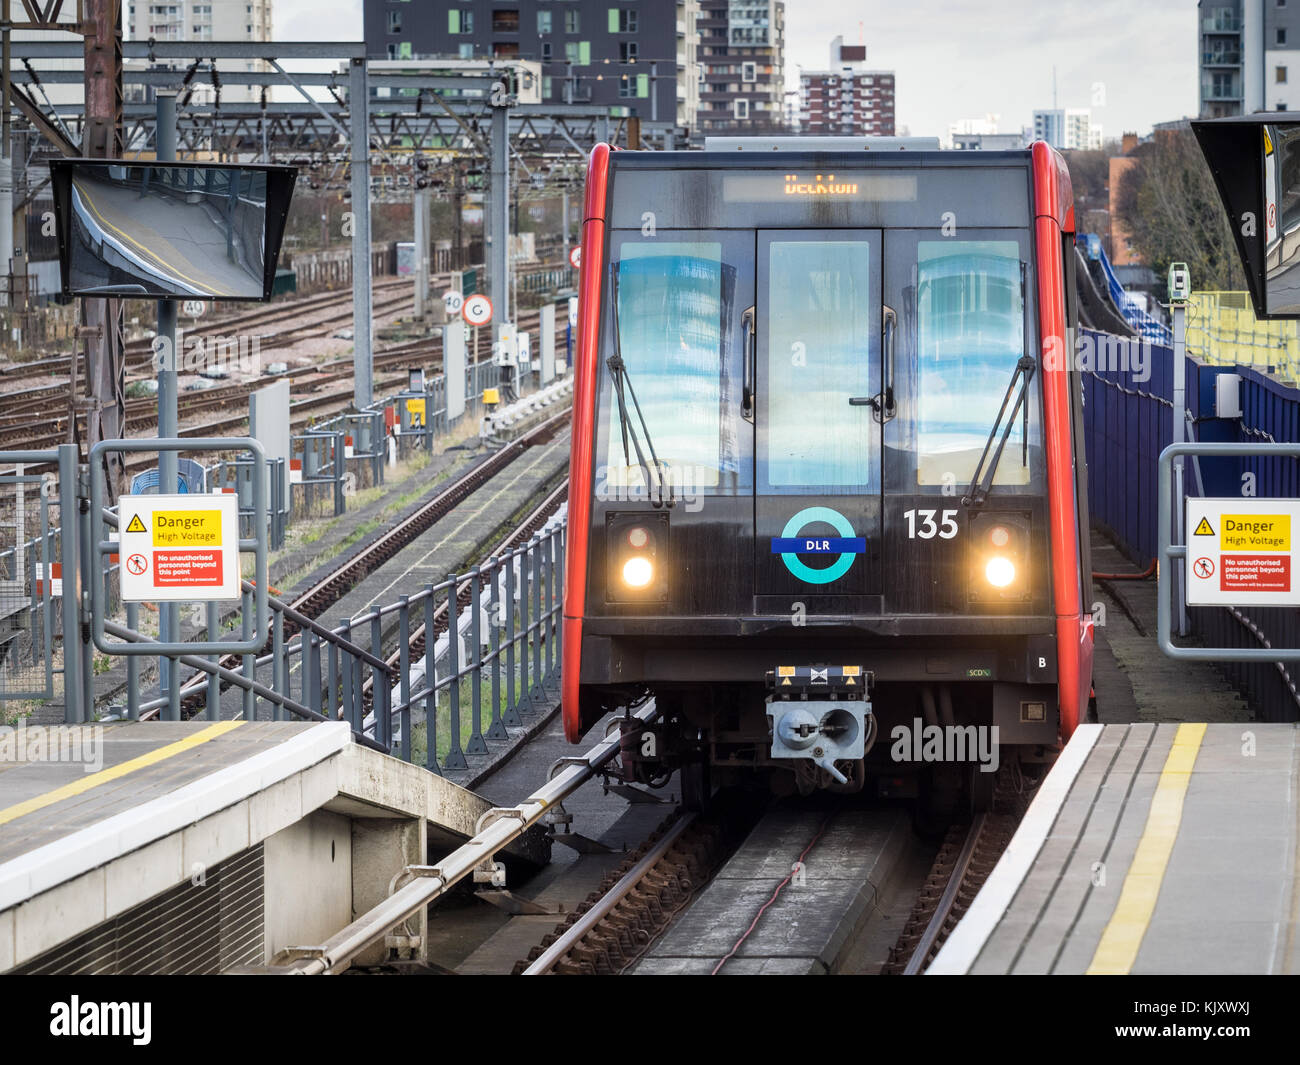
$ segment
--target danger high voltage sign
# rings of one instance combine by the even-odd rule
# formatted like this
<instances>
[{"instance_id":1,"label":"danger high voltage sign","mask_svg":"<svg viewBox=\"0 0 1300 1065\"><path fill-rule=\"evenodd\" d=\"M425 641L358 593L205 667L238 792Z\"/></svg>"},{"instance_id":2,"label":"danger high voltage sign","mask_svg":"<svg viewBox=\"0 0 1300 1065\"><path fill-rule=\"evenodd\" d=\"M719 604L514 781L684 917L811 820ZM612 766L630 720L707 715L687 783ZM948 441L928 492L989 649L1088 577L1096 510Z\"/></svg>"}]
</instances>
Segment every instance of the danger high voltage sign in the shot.
<instances>
[{"instance_id":1,"label":"danger high voltage sign","mask_svg":"<svg viewBox=\"0 0 1300 1065\"><path fill-rule=\"evenodd\" d=\"M128 495L121 497L120 571L122 599L126 601L221 601L240 599L239 532L238 499L232 494L179 494L175 495Z\"/></svg>"},{"instance_id":2,"label":"danger high voltage sign","mask_svg":"<svg viewBox=\"0 0 1300 1065\"><path fill-rule=\"evenodd\" d=\"M1291 532L1293 519L1300 511L1300 499L1187 499L1187 605L1286 605L1300 603L1300 593L1295 580L1294 544Z\"/></svg>"}]
</instances>

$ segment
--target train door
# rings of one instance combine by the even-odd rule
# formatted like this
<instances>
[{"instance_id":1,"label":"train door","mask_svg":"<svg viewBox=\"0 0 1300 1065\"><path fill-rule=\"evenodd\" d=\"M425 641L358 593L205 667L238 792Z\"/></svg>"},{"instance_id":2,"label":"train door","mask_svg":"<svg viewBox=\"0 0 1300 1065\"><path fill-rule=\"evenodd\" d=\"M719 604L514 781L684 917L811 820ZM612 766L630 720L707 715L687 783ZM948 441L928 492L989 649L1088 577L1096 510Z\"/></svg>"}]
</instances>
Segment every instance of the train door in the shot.
<instances>
[{"instance_id":1,"label":"train door","mask_svg":"<svg viewBox=\"0 0 1300 1065\"><path fill-rule=\"evenodd\" d=\"M881 588L881 438L892 397L882 380L881 355L897 322L891 309L882 309L882 238L880 230L819 230L760 230L757 234L757 282L755 306L746 313L746 374L743 409L755 425L755 612L839 615L879 612Z\"/></svg>"}]
</instances>

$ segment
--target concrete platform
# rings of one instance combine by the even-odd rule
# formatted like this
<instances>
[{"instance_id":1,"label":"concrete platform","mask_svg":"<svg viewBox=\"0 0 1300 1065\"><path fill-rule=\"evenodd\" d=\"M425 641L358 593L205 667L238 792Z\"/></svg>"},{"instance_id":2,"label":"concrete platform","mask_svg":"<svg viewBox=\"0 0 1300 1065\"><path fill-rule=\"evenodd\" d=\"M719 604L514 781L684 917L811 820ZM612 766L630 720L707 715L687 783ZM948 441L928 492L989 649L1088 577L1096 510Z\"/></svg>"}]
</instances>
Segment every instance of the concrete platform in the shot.
<instances>
[{"instance_id":1,"label":"concrete platform","mask_svg":"<svg viewBox=\"0 0 1300 1065\"><path fill-rule=\"evenodd\" d=\"M633 968L636 975L709 974L755 921L752 931L722 970L724 974L811 975L837 972L844 953L888 877L911 843L911 821L902 810L839 809L822 816L791 803L766 814L743 844L683 914ZM806 850L801 871L759 916L760 912Z\"/></svg>"},{"instance_id":2,"label":"concrete platform","mask_svg":"<svg viewBox=\"0 0 1300 1065\"><path fill-rule=\"evenodd\" d=\"M1080 726L1041 788L1002 859L928 971L932 974L1245 974L1300 973L1300 859L1297 851L1300 726L1293 724L1135 724Z\"/></svg>"},{"instance_id":3,"label":"concrete platform","mask_svg":"<svg viewBox=\"0 0 1300 1065\"><path fill-rule=\"evenodd\" d=\"M354 744L346 723L274 723L229 721L37 727L0 732L0 973L19 966L189 883L202 890L206 871L254 849L266 886L253 901L264 938L264 961L286 947L318 942L388 895L391 878L407 864L418 864L464 843L491 802L423 769ZM506 852L525 865L540 866L550 854L548 842L533 831Z\"/></svg>"}]
</instances>

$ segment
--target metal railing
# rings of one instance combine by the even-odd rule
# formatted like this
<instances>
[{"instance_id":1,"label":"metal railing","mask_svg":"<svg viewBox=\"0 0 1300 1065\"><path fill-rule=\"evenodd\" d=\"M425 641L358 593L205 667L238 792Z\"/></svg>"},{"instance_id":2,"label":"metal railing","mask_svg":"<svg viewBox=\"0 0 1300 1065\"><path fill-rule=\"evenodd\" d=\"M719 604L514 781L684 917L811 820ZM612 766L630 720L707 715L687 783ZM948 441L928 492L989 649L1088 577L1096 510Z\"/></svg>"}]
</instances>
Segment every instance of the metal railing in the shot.
<instances>
[{"instance_id":1,"label":"metal railing","mask_svg":"<svg viewBox=\"0 0 1300 1065\"><path fill-rule=\"evenodd\" d=\"M88 556L89 524L78 511L78 448L74 445L63 445L51 451L0 451L0 470L15 470L0 479L4 515L12 531L11 545L0 556L5 588L3 616L0 620L0 709L8 711L57 697L54 677L61 677L65 722L85 721L94 663L89 641L82 638L79 605L82 582L82 558ZM39 532L29 536L27 497L33 488L39 516ZM57 474L36 478L19 471L30 466L56 467ZM52 525L49 514L49 507L58 506L60 525Z\"/></svg>"},{"instance_id":2,"label":"metal railing","mask_svg":"<svg viewBox=\"0 0 1300 1065\"><path fill-rule=\"evenodd\" d=\"M208 644L170 657L190 670L180 687L180 701L194 707L194 714L213 720L236 717L248 720L343 720L370 745L438 773L466 769L468 755L487 754L487 739L504 740L529 711L549 708L558 701L564 530L560 514L528 543L365 614L344 618L332 627L305 616L277 598L268 596L269 637L258 651L234 654L236 639L249 641L255 586L243 581L241 607L224 652L214 604L207 604ZM127 665L132 673L141 654L160 654L159 644L138 632L138 620L128 605L126 625L105 621L103 631L138 646ZM136 676L130 676L122 715L133 720L167 709L168 693L145 699Z\"/></svg>"},{"instance_id":3,"label":"metal railing","mask_svg":"<svg viewBox=\"0 0 1300 1065\"><path fill-rule=\"evenodd\" d=\"M1186 543L1173 543L1173 515L1171 507L1174 459L1180 456L1207 457L1279 457L1300 458L1300 443L1247 443L1229 442L1207 443L1174 443L1163 450L1158 460L1158 519L1160 560L1179 560L1186 564L1188 549ZM1158 604L1158 642L1163 654L1175 659L1216 662L1279 662L1300 660L1300 647L1274 647L1266 641L1264 647L1180 647L1173 644L1172 637L1174 607L1169 570L1173 568L1162 565L1157 568Z\"/></svg>"}]
</instances>

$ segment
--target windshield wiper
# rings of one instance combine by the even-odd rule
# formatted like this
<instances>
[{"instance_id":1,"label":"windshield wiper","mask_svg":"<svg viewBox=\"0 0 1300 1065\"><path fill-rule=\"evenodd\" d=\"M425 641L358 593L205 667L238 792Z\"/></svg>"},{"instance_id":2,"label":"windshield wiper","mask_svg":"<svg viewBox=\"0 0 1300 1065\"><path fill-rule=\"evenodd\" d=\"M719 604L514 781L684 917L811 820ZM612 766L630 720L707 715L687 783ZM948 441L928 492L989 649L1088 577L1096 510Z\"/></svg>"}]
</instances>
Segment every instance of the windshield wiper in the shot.
<instances>
[{"instance_id":1,"label":"windshield wiper","mask_svg":"<svg viewBox=\"0 0 1300 1065\"><path fill-rule=\"evenodd\" d=\"M996 419L990 430L982 453L962 502L965 507L976 507L982 505L987 498L991 484L1018 413L1023 412L1022 445L1022 464L1028 466L1027 448L1028 444L1028 409L1027 399L1029 384L1035 369L1035 361L1030 355L1024 354L1019 358L1008 386ZM1003 420L1013 393L1023 374L1024 381L1003 427ZM987 461L996 438L997 444L991 462ZM1002 431L999 439L998 434L1000 426Z\"/></svg>"},{"instance_id":2,"label":"windshield wiper","mask_svg":"<svg viewBox=\"0 0 1300 1065\"><path fill-rule=\"evenodd\" d=\"M617 264L611 264L613 295L613 312L614 352L606 361L612 378L620 422L625 463L630 469L629 437L638 459L638 465L644 474L647 490L652 487L651 466L646 463L640 440L628 414L626 396L630 395L645 441L650 453L654 471L653 482L659 499L650 498L654 507L671 506L675 504L670 480L665 476L669 466L658 458L621 353L621 335L618 315L619 293L619 277ZM667 497L664 491L666 483L668 488Z\"/></svg>"}]
</instances>

